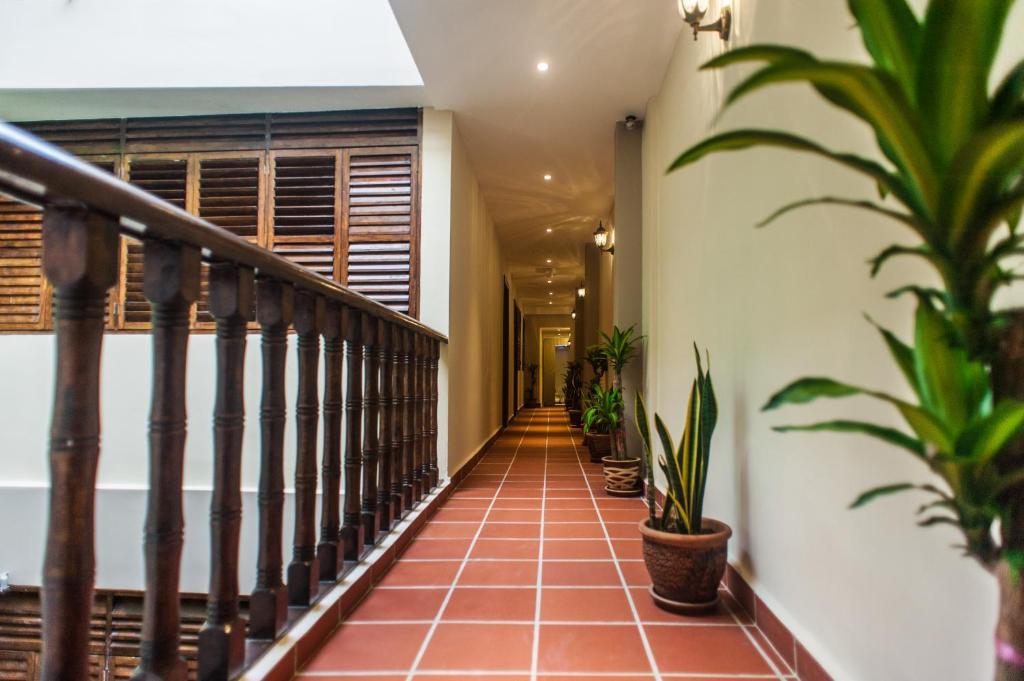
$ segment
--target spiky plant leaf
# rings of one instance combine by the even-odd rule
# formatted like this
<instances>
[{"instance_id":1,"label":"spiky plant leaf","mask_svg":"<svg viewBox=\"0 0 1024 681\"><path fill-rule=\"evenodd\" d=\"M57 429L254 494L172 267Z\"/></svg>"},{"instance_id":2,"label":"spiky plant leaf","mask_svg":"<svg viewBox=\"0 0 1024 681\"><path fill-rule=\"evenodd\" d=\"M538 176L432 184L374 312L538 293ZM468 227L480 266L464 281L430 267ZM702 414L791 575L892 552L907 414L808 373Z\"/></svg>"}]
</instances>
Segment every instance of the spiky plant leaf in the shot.
<instances>
[{"instance_id":1,"label":"spiky plant leaf","mask_svg":"<svg viewBox=\"0 0 1024 681\"><path fill-rule=\"evenodd\" d=\"M898 221L909 227L917 234L923 237L929 228L913 216L897 211L885 208L871 201L848 199L837 197L820 197L796 201L785 205L757 224L759 228L765 227L784 215L796 210L811 206L822 205L837 205L870 211L882 216Z\"/></svg>"},{"instance_id":2,"label":"spiky plant leaf","mask_svg":"<svg viewBox=\"0 0 1024 681\"><path fill-rule=\"evenodd\" d=\"M803 425L777 426L772 429L778 432L815 432L828 431L842 433L859 433L871 436L889 444L905 449L920 458L926 459L926 452L924 444L919 440L893 428L886 427L871 423L851 420L834 420L825 422Z\"/></svg>"},{"instance_id":3,"label":"spiky plant leaf","mask_svg":"<svg viewBox=\"0 0 1024 681\"><path fill-rule=\"evenodd\" d=\"M850 509L860 508L874 500L880 497L915 489L917 485L910 483L898 483L875 488L867 491L858 496L850 505Z\"/></svg>"},{"instance_id":4,"label":"spiky plant leaf","mask_svg":"<svg viewBox=\"0 0 1024 681\"><path fill-rule=\"evenodd\" d=\"M905 0L848 0L849 8L860 26L865 46L879 67L891 73L900 83L909 99L914 100L916 95L917 59L921 42L922 26Z\"/></svg>"}]
</instances>

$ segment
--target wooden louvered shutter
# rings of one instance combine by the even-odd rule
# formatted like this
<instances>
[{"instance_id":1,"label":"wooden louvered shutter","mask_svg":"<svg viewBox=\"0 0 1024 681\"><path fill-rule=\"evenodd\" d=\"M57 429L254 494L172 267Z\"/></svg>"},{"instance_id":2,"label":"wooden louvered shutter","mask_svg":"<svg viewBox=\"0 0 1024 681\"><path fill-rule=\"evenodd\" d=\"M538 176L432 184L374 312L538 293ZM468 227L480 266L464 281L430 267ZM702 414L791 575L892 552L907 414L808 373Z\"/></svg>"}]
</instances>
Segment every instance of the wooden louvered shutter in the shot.
<instances>
[{"instance_id":1,"label":"wooden louvered shutter","mask_svg":"<svg viewBox=\"0 0 1024 681\"><path fill-rule=\"evenodd\" d=\"M48 287L42 272L42 212L34 207L0 196L0 330L32 330L45 328L48 315Z\"/></svg>"},{"instance_id":2,"label":"wooden louvered shutter","mask_svg":"<svg viewBox=\"0 0 1024 681\"><path fill-rule=\"evenodd\" d=\"M260 243L260 207L262 203L261 178L261 159L257 156L237 158L205 158L198 161L198 216L208 221L254 243ZM207 308L208 268L204 263L202 270L200 298L196 308L196 325L200 328L214 328L214 321Z\"/></svg>"},{"instance_id":3,"label":"wooden louvered shutter","mask_svg":"<svg viewBox=\"0 0 1024 681\"><path fill-rule=\"evenodd\" d=\"M184 210L187 204L188 164L185 159L146 158L139 157L128 160L128 179L131 183ZM143 293L143 245L137 240L125 237L124 241L120 320L123 329L147 329L150 323L150 306Z\"/></svg>"},{"instance_id":4,"label":"wooden louvered shutter","mask_svg":"<svg viewBox=\"0 0 1024 681\"><path fill-rule=\"evenodd\" d=\"M346 150L344 163L345 197L344 206L346 267L344 280L349 287L401 312L416 315L416 255L418 159L415 147L394 147Z\"/></svg>"},{"instance_id":5,"label":"wooden louvered shutter","mask_svg":"<svg viewBox=\"0 0 1024 681\"><path fill-rule=\"evenodd\" d=\"M273 221L271 247L274 252L329 278L336 278L336 259L338 241L338 216L340 212L338 184L338 155L295 155L275 154L273 162Z\"/></svg>"}]
</instances>

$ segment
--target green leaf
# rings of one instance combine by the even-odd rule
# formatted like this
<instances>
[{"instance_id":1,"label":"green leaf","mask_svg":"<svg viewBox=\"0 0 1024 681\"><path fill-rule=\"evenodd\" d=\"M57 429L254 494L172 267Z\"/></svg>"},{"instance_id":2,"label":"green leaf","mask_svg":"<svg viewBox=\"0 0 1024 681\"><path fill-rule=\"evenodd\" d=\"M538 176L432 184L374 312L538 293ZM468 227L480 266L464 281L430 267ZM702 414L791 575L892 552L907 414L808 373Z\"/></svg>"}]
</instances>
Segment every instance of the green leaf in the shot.
<instances>
[{"instance_id":1,"label":"green leaf","mask_svg":"<svg viewBox=\"0 0 1024 681\"><path fill-rule=\"evenodd\" d=\"M710 154L727 151L737 151L759 146L780 148L815 154L821 156L869 177L880 186L891 192L905 203L912 206L913 199L909 191L899 178L891 173L878 163L852 154L833 152L810 140L785 132L760 129L740 129L712 136L686 150L675 159L666 172L671 172L697 161Z\"/></svg>"},{"instance_id":2,"label":"green leaf","mask_svg":"<svg viewBox=\"0 0 1024 681\"><path fill-rule=\"evenodd\" d=\"M932 516L921 520L916 524L920 527L931 527L944 524L960 528L961 526L960 522L954 518L946 516Z\"/></svg>"},{"instance_id":3,"label":"green leaf","mask_svg":"<svg viewBox=\"0 0 1024 681\"><path fill-rule=\"evenodd\" d=\"M858 433L871 436L890 444L907 450L919 458L925 458L926 454L925 448L922 442L898 430L870 423L850 420L836 420L805 425L777 426L772 429L778 432L816 432L827 431L843 433Z\"/></svg>"},{"instance_id":4,"label":"green leaf","mask_svg":"<svg viewBox=\"0 0 1024 681\"><path fill-rule=\"evenodd\" d=\"M775 409L786 404L800 404L807 403L819 398L839 398L865 393L862 389L840 383L831 379L819 377L811 377L796 380L772 396L762 408L762 412Z\"/></svg>"},{"instance_id":5,"label":"green leaf","mask_svg":"<svg viewBox=\"0 0 1024 681\"><path fill-rule=\"evenodd\" d=\"M1022 60L1010 71L997 89L992 100L990 115L990 120L994 122L1001 121L1011 117L1017 112L1024 98L1024 60Z\"/></svg>"},{"instance_id":6,"label":"green leaf","mask_svg":"<svg viewBox=\"0 0 1024 681\"><path fill-rule=\"evenodd\" d=\"M882 146L890 151L898 165L911 177L924 206L931 214L938 201L938 181L936 171L909 102L891 76L857 64L833 62L819 62L811 63L784 61L761 69L736 86L727 98L727 106L746 95L769 85L793 82L808 82L832 103L860 118L874 129Z\"/></svg>"},{"instance_id":7,"label":"green leaf","mask_svg":"<svg viewBox=\"0 0 1024 681\"><path fill-rule=\"evenodd\" d=\"M894 334L877 323L870 317L865 315L866 319L879 331L890 353L907 382L920 398L920 390L918 385L913 350Z\"/></svg>"},{"instance_id":8,"label":"green leaf","mask_svg":"<svg viewBox=\"0 0 1024 681\"><path fill-rule=\"evenodd\" d=\"M909 99L914 101L918 53L921 42L921 25L905 0L848 0L849 7L860 27L866 48L880 67L894 75L901 84Z\"/></svg>"},{"instance_id":9,"label":"green leaf","mask_svg":"<svg viewBox=\"0 0 1024 681\"><path fill-rule=\"evenodd\" d=\"M861 507L880 497L914 489L917 485L910 483L900 483L874 488L863 493L848 507L851 509L856 509Z\"/></svg>"},{"instance_id":10,"label":"green leaf","mask_svg":"<svg viewBox=\"0 0 1024 681\"><path fill-rule=\"evenodd\" d=\"M937 416L955 432L959 432L963 429L974 414L979 397L973 394L973 384L977 381L970 375L978 370L973 369L964 348L954 346L956 333L939 312L925 299L920 299L915 318L915 371L921 392L921 401L924 408Z\"/></svg>"},{"instance_id":11,"label":"green leaf","mask_svg":"<svg viewBox=\"0 0 1024 681\"><path fill-rule=\"evenodd\" d=\"M930 0L925 18L919 63L917 90L917 101L938 154L937 161L945 168L989 116L988 87L989 77L1012 0Z\"/></svg>"},{"instance_id":12,"label":"green leaf","mask_svg":"<svg viewBox=\"0 0 1024 681\"><path fill-rule=\"evenodd\" d=\"M991 413L965 430L957 441L956 451L959 456L969 458L979 463L986 463L999 453L1020 434L1024 423L1024 402L1012 400L1004 400L997 403Z\"/></svg>"},{"instance_id":13,"label":"green leaf","mask_svg":"<svg viewBox=\"0 0 1024 681\"><path fill-rule=\"evenodd\" d=\"M982 252L987 245L992 231L999 223L980 229L978 224L986 209L999 201L1009 178L1018 175L1024 166L1024 123L1003 123L989 128L972 138L971 143L957 159L947 181L944 192L943 211L949 226L949 243L954 246L966 245L971 252Z\"/></svg>"},{"instance_id":14,"label":"green leaf","mask_svg":"<svg viewBox=\"0 0 1024 681\"><path fill-rule=\"evenodd\" d=\"M876 277L885 263L891 258L901 256L913 256L923 258L931 264L938 270L940 274L944 273L945 268L942 262L929 247L924 245L911 247L899 245L891 245L885 249L873 258L868 261L871 266L871 278Z\"/></svg>"},{"instance_id":15,"label":"green leaf","mask_svg":"<svg viewBox=\"0 0 1024 681\"><path fill-rule=\"evenodd\" d=\"M765 219L758 223L757 227L764 227L773 222L780 217L794 210L814 205L838 205L871 211L886 217L894 219L907 225L917 234L924 236L928 228L913 216L885 208L869 201L848 199L833 197L820 197L793 202L782 207Z\"/></svg>"},{"instance_id":16,"label":"green leaf","mask_svg":"<svg viewBox=\"0 0 1024 681\"><path fill-rule=\"evenodd\" d=\"M721 68L741 63L747 63L756 62L773 64L787 61L806 62L811 62L815 61L814 57L808 52L787 46L767 44L758 44L729 50L702 65L701 70Z\"/></svg>"}]
</instances>

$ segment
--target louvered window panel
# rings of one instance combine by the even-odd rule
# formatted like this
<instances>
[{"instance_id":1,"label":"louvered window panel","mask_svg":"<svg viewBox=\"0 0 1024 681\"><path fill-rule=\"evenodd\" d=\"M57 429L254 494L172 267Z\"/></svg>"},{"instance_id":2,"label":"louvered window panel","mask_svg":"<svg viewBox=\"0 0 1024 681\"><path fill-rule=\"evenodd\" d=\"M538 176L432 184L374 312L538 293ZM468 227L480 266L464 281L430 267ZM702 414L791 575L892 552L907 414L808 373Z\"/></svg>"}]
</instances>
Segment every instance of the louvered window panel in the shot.
<instances>
[{"instance_id":1,"label":"louvered window panel","mask_svg":"<svg viewBox=\"0 0 1024 681\"><path fill-rule=\"evenodd\" d=\"M260 194L259 190L260 162L256 157L225 159L220 158L202 159L199 164L199 188L198 211L200 217L254 243L258 243ZM208 267L204 264L202 268L200 297L196 311L196 324L202 328L214 328L214 320L208 309Z\"/></svg>"},{"instance_id":2,"label":"louvered window panel","mask_svg":"<svg viewBox=\"0 0 1024 681\"><path fill-rule=\"evenodd\" d=\"M87 120L44 121L17 124L28 131L75 154L106 154L117 153L120 148L122 124L120 119L97 119Z\"/></svg>"},{"instance_id":3,"label":"louvered window panel","mask_svg":"<svg viewBox=\"0 0 1024 681\"><path fill-rule=\"evenodd\" d=\"M409 309L410 267L410 246L408 242L374 242L349 243L348 274L347 286L356 291L362 293L395 310L408 313Z\"/></svg>"},{"instance_id":4,"label":"louvered window panel","mask_svg":"<svg viewBox=\"0 0 1024 681\"><path fill-rule=\"evenodd\" d=\"M411 153L383 155L364 155L354 150L350 155L348 175L348 234L351 241L382 235L410 235L413 216L412 206L413 158Z\"/></svg>"},{"instance_id":5,"label":"louvered window panel","mask_svg":"<svg viewBox=\"0 0 1024 681\"><path fill-rule=\"evenodd\" d=\"M46 286L41 268L42 232L42 213L34 207L0 196L0 329L43 329Z\"/></svg>"},{"instance_id":6,"label":"louvered window panel","mask_svg":"<svg viewBox=\"0 0 1024 681\"><path fill-rule=\"evenodd\" d=\"M334 278L334 261L337 241L335 209L338 198L335 156L276 156L274 168L274 180L273 251L328 278Z\"/></svg>"},{"instance_id":7,"label":"louvered window panel","mask_svg":"<svg viewBox=\"0 0 1024 681\"><path fill-rule=\"evenodd\" d=\"M182 209L186 208L187 182L187 161L180 159L147 159L137 158L131 160L129 166L129 182ZM150 306L143 293L143 245L135 239L126 238L125 271L123 275L123 295L122 312L123 326L127 329L141 329L148 328L150 320Z\"/></svg>"}]
</instances>

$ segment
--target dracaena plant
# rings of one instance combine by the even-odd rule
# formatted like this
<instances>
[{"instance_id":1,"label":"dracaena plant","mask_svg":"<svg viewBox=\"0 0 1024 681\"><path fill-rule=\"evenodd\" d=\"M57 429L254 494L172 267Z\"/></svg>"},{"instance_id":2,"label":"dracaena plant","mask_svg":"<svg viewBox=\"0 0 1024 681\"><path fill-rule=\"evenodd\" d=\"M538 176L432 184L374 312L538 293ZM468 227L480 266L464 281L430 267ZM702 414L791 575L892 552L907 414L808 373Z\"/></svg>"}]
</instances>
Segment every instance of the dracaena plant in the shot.
<instances>
[{"instance_id":1,"label":"dracaena plant","mask_svg":"<svg viewBox=\"0 0 1024 681\"><path fill-rule=\"evenodd\" d=\"M636 396L634 417L643 444L646 463L649 524L651 528L681 534L699 534L703 526L703 508L710 457L711 440L717 421L717 405L710 373L710 359L708 370L704 370L699 353L695 347L697 374L690 391L682 440L676 447L672 437L659 415L655 414L655 424L663 452L656 460L667 481L666 500L661 516L657 515L654 493L655 487L653 475L655 458L645 402L640 394Z\"/></svg>"},{"instance_id":2,"label":"dracaena plant","mask_svg":"<svg viewBox=\"0 0 1024 681\"><path fill-rule=\"evenodd\" d=\"M937 273L940 287L912 284L893 293L912 292L918 297L913 346L905 344L883 328L880 333L917 398L915 402L822 378L801 379L771 398L768 408L821 398L863 394L881 399L896 407L910 431L841 419L799 428L865 433L908 450L944 482L897 482L863 494L856 506L888 493L917 488L933 496L922 507L922 524L953 524L964 534L966 551L997 574L1002 592L997 651L997 680L1024 680L1024 598L1020 570L1024 548L1024 460L1020 437L1024 391L1024 312L994 310L993 295L1017 279L1007 260L1024 255L1024 236L1017 231L1024 194L1024 61L1005 74L991 73L1013 0L930 0L921 18L902 0L847 0L871 60L864 64L822 59L804 51L781 45L757 45L733 50L703 66L708 70L746 63L760 66L729 93L726 106L760 89L783 83L807 83L827 102L867 124L874 131L878 152L872 159L834 150L800 135L768 129L741 129L714 135L680 154L669 170L685 167L712 153L756 147L774 147L819 155L869 179L881 192L878 200L857 196L816 196L779 208L762 225L808 205L839 205L867 211L892 219L909 240L885 248L870 262L872 276L892 258L906 256L923 260Z\"/></svg>"},{"instance_id":3,"label":"dracaena plant","mask_svg":"<svg viewBox=\"0 0 1024 681\"><path fill-rule=\"evenodd\" d=\"M636 334L635 325L623 330L615 326L611 334L600 333L602 339L601 350L606 359L606 365L611 370L612 378L612 387L621 392L623 388L622 379L622 371L636 355L643 337ZM620 415L619 426L613 431L612 446L613 457L620 460L627 458L624 423L624 415Z\"/></svg>"},{"instance_id":4,"label":"dracaena plant","mask_svg":"<svg viewBox=\"0 0 1024 681\"><path fill-rule=\"evenodd\" d=\"M563 394L566 405L568 409L580 409L582 394L582 366L579 362L573 361L566 364L566 368L563 374Z\"/></svg>"},{"instance_id":5,"label":"dracaena plant","mask_svg":"<svg viewBox=\"0 0 1024 681\"><path fill-rule=\"evenodd\" d=\"M592 377L589 382L588 393L592 393L596 387L602 385L602 381L608 370L608 359L600 345L592 345L586 348L585 358L591 369Z\"/></svg>"},{"instance_id":6,"label":"dracaena plant","mask_svg":"<svg viewBox=\"0 0 1024 681\"><path fill-rule=\"evenodd\" d=\"M600 434L611 434L618 428L622 414L623 400L621 391L615 388L605 388L598 383L593 389L589 398L587 407L582 416L583 431L586 435L592 432Z\"/></svg>"}]
</instances>

